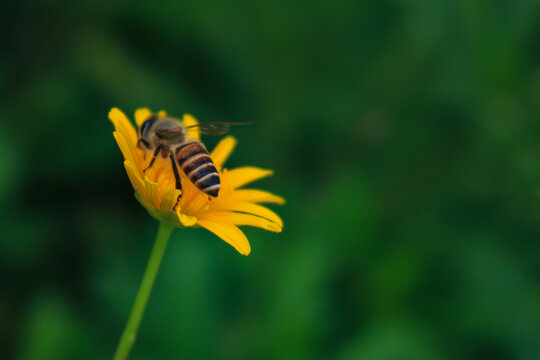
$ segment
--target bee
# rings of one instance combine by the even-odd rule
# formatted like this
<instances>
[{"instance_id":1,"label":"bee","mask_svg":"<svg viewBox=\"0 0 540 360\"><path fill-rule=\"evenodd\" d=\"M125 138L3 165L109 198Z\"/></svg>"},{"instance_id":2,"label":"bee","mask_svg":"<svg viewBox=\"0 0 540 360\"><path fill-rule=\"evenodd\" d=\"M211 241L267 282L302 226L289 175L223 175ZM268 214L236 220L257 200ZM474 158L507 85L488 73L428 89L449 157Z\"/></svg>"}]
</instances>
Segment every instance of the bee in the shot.
<instances>
[{"instance_id":1,"label":"bee","mask_svg":"<svg viewBox=\"0 0 540 360\"><path fill-rule=\"evenodd\" d=\"M247 122L216 122L202 123L186 127L180 120L169 117L161 117L157 114L153 114L140 125L137 147L143 150L154 152L149 165L142 171L144 172L152 167L158 155L170 159L172 168L175 178L175 188L182 191L179 168L197 188L212 198L218 197L220 188L220 176L204 145L195 139L188 139L188 128L198 127L200 132L207 135L224 135L229 129L230 125L251 124ZM180 194L173 209L178 205L181 195Z\"/></svg>"}]
</instances>

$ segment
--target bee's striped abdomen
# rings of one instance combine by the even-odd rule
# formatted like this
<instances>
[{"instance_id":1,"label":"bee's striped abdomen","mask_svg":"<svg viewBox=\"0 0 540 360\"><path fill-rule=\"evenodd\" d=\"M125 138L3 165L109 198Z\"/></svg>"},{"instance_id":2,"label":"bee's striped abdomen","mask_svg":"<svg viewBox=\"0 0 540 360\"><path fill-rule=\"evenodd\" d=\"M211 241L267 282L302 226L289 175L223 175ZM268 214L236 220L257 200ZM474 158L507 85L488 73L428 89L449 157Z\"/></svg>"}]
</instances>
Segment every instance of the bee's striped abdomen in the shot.
<instances>
[{"instance_id":1,"label":"bee's striped abdomen","mask_svg":"<svg viewBox=\"0 0 540 360\"><path fill-rule=\"evenodd\" d=\"M220 189L220 177L207 151L200 143L192 142L178 148L176 152L176 158L180 167L189 179L193 183L202 191L210 196L217 197Z\"/></svg>"}]
</instances>

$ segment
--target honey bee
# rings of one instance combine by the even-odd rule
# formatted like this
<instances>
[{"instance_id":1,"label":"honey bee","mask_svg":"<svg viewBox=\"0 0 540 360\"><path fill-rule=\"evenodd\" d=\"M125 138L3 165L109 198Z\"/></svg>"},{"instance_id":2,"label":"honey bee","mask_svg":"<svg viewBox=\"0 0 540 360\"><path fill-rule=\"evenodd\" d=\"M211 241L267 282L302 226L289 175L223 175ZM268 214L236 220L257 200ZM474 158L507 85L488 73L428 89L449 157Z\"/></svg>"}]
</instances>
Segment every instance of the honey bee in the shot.
<instances>
[{"instance_id":1,"label":"honey bee","mask_svg":"<svg viewBox=\"0 0 540 360\"><path fill-rule=\"evenodd\" d=\"M152 167L159 153L164 158L169 158L175 178L175 188L181 191L182 187L179 168L183 171L187 178L200 190L209 196L214 198L218 196L220 188L220 176L204 145L195 139L188 139L188 128L198 127L200 132L207 135L222 135L226 133L231 125L249 124L249 122L216 122L202 123L186 127L180 120L169 117L161 117L157 114L153 114L139 126L139 136L137 145L140 149L153 152L153 156L149 164L142 172ZM178 205L181 195L180 194L173 209Z\"/></svg>"}]
</instances>

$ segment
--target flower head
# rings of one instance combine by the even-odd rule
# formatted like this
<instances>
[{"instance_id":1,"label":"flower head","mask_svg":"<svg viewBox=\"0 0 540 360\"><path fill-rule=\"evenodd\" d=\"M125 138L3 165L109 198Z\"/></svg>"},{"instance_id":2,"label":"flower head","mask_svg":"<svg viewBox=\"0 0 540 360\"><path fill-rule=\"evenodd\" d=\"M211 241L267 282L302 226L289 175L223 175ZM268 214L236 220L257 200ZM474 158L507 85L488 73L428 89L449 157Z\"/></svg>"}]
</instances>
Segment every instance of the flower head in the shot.
<instances>
[{"instance_id":1,"label":"flower head","mask_svg":"<svg viewBox=\"0 0 540 360\"><path fill-rule=\"evenodd\" d=\"M245 235L237 226L248 225L280 233L283 225L282 220L272 211L259 203L271 203L284 204L283 198L265 191L240 188L249 183L272 174L272 171L254 167L243 167L231 170L224 169L223 165L235 147L237 141L231 136L222 139L210 155L220 175L221 185L219 194L215 199L200 191L181 171L182 191L176 189L174 173L169 159L157 157L153 166L143 173L153 155L137 147L137 132L125 115L115 107L109 113L109 118L115 126L114 137L125 159L124 165L138 200L155 219L180 227L188 227L199 226L207 229L235 248L241 254L246 255L250 254L250 245ZM135 111L135 119L138 127L153 114L149 109L142 108ZM185 114L182 120L185 126L197 125L197 120L190 115ZM198 140L200 136L196 126L188 129L188 138ZM165 111L159 111L158 116L166 116ZM181 196L178 205L174 207L180 194Z\"/></svg>"}]
</instances>

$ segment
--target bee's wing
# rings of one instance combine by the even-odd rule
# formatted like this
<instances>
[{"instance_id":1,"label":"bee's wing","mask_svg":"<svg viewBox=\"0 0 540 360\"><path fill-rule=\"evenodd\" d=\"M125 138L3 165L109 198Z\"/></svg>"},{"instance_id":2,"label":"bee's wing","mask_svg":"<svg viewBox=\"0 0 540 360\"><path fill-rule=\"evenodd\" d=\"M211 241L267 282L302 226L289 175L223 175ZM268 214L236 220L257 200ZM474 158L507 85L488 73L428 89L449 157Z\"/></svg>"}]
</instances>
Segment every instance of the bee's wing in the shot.
<instances>
[{"instance_id":1,"label":"bee's wing","mask_svg":"<svg viewBox=\"0 0 540 360\"><path fill-rule=\"evenodd\" d=\"M240 125L253 124L250 122L210 122L206 123L202 123L193 125L187 127L190 128L198 127L200 132L206 135L223 135L229 131L231 125Z\"/></svg>"},{"instance_id":2,"label":"bee's wing","mask_svg":"<svg viewBox=\"0 0 540 360\"><path fill-rule=\"evenodd\" d=\"M162 139L173 139L178 137L182 132L182 128L180 127L173 127L175 128L162 129L158 129L156 130L156 134Z\"/></svg>"}]
</instances>

